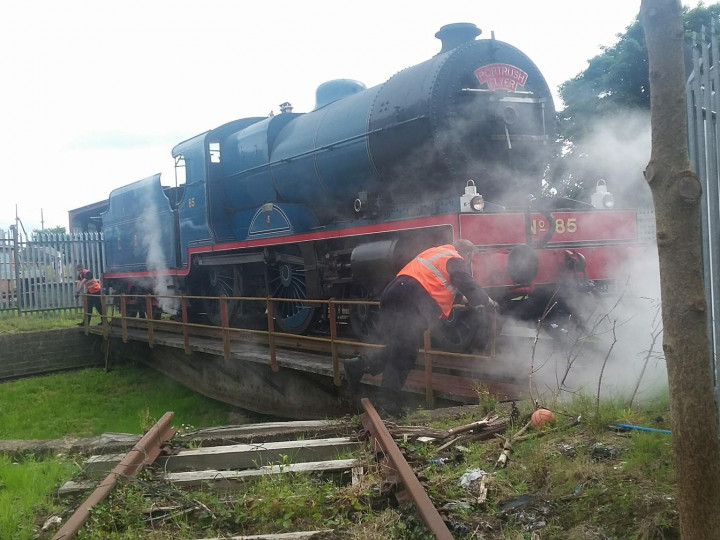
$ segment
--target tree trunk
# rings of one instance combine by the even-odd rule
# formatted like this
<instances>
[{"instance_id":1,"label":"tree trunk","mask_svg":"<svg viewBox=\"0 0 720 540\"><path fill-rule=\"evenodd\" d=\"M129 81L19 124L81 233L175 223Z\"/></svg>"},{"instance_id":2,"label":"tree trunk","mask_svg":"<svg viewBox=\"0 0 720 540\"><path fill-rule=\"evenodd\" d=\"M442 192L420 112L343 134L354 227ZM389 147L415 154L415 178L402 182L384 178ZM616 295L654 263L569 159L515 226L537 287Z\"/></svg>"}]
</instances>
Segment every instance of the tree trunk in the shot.
<instances>
[{"instance_id":1,"label":"tree trunk","mask_svg":"<svg viewBox=\"0 0 720 540\"><path fill-rule=\"evenodd\" d=\"M688 154L685 85L682 46L683 32L680 0L642 0L640 13L649 55L652 140L651 159L644 173L652 192L655 208L660 269L664 338L663 347L667 363L681 537L688 539L720 538L720 450L707 327L707 314L703 283L701 233L701 185L691 169Z\"/></svg>"}]
</instances>

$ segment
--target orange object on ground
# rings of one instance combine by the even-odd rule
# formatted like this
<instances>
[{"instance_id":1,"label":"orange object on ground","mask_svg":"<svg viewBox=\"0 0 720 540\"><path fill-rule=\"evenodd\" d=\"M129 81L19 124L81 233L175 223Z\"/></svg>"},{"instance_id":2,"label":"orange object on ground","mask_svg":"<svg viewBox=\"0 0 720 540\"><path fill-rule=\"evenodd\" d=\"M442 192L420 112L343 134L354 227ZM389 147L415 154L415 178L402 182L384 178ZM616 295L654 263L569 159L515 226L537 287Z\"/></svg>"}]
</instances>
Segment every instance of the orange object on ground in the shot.
<instances>
[{"instance_id":1,"label":"orange object on ground","mask_svg":"<svg viewBox=\"0 0 720 540\"><path fill-rule=\"evenodd\" d=\"M556 419L555 415L551 411L546 409L540 408L533 412L531 418L531 422L532 426L537 427L541 427L549 423L554 423Z\"/></svg>"}]
</instances>

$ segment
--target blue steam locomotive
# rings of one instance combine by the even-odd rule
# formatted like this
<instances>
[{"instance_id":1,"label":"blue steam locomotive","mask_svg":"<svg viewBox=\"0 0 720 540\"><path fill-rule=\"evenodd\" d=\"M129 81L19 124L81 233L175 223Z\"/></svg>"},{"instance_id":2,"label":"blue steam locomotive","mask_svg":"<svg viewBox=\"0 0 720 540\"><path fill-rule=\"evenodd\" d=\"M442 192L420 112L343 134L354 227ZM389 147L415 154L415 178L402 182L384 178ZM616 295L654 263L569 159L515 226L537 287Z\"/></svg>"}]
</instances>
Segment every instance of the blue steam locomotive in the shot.
<instances>
[{"instance_id":1,"label":"blue steam locomotive","mask_svg":"<svg viewBox=\"0 0 720 540\"><path fill-rule=\"evenodd\" d=\"M282 104L280 115L238 119L182 142L172 150L180 180L175 187L162 187L159 174L114 190L102 218L107 266L103 284L116 292L139 294L165 292L198 296L273 297L297 300L276 303L276 326L284 332L305 333L328 315L321 307L302 301L311 298L375 299L401 266L423 248L461 238L470 240L483 250L473 265L475 278L511 309L510 298L522 293L526 299L523 317L535 316L543 299L561 283L606 282L636 237L635 213L563 200L544 206L530 196L538 193L554 139L555 113L550 90L538 68L519 49L495 39L477 39L481 32L474 24L458 23L442 27L435 36L443 43L439 53L422 63L403 70L372 89L354 80L331 80L317 88L315 109L307 113L294 113L289 103ZM371 309L353 305L344 314L361 338L372 333L376 318ZM263 320L264 312L250 301L231 301L231 323L240 324ZM217 300L195 300L191 309L217 323L220 315Z\"/></svg>"}]
</instances>

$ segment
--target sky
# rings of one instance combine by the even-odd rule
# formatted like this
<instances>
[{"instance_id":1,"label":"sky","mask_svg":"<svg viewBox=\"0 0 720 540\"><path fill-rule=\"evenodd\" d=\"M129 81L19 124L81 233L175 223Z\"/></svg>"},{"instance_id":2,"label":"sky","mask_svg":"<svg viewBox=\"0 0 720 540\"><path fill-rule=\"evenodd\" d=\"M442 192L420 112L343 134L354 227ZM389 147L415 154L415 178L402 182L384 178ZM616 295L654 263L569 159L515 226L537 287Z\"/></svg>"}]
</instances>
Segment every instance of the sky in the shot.
<instances>
[{"instance_id":1,"label":"sky","mask_svg":"<svg viewBox=\"0 0 720 540\"><path fill-rule=\"evenodd\" d=\"M493 2L485 0L444 0L434 5L398 0L350 2L320 0L247 2L239 0L166 0L110 2L99 0L32 0L4 3L0 10L0 151L3 157L3 178L0 184L0 229L6 229L19 216L27 232L41 227L68 226L68 210L106 199L113 189L160 172L165 185L174 185L171 149L179 142L235 119L279 112L279 104L288 100L299 113L313 109L315 90L322 82L338 78L357 79L369 87L380 84L399 71L428 59L440 50L440 42L433 36L442 25L455 22L474 22L488 39L493 31L497 39L518 47L536 63L556 96L556 107L561 108L556 87L585 70L588 60L602 51L599 47L613 45L639 12L640 0L569 0ZM682 4L695 7L695 1Z\"/></svg>"}]
</instances>

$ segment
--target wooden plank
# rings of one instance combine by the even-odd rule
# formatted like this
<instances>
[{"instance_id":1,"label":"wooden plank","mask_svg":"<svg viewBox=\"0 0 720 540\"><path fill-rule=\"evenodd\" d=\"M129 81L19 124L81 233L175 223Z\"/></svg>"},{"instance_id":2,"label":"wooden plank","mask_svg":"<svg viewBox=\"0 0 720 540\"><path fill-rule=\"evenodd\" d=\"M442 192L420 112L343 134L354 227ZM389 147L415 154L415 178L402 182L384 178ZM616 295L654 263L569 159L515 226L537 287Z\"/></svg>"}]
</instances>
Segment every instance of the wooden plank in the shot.
<instances>
[{"instance_id":1,"label":"wooden plank","mask_svg":"<svg viewBox=\"0 0 720 540\"><path fill-rule=\"evenodd\" d=\"M477 401L478 395L475 387L481 383L486 386L491 394L495 395L500 399L517 399L520 394L520 387L515 384L483 379L466 378L438 373L433 373L431 380L432 387L441 397L451 397L457 400L464 398L471 402ZM413 391L424 390L425 380L425 373L413 369L408 376L405 389Z\"/></svg>"},{"instance_id":2,"label":"wooden plank","mask_svg":"<svg viewBox=\"0 0 720 540\"><path fill-rule=\"evenodd\" d=\"M93 490L98 486L97 482L92 480L79 481L81 482L71 481L67 481L59 488L57 493L58 497L65 497Z\"/></svg>"},{"instance_id":3,"label":"wooden plank","mask_svg":"<svg viewBox=\"0 0 720 540\"><path fill-rule=\"evenodd\" d=\"M198 469L239 469L256 467L288 459L290 463L334 459L341 453L356 451L359 447L359 443L348 438L337 438L244 444L194 449L183 449L178 454L170 456L162 456L155 461L157 465L169 472ZM86 461L84 471L89 475L107 474L125 454L111 454L106 455L93 456Z\"/></svg>"},{"instance_id":4,"label":"wooden plank","mask_svg":"<svg viewBox=\"0 0 720 540\"><path fill-rule=\"evenodd\" d=\"M264 442L275 441L279 438L290 439L302 435L313 434L315 438L322 436L326 438L351 433L355 427L348 422L320 420L269 422L252 424L221 426L197 429L177 437L178 440L189 443L199 442L204 446L210 446L219 444L206 444L206 442L225 441L221 444L248 443L261 437Z\"/></svg>"},{"instance_id":5,"label":"wooden plank","mask_svg":"<svg viewBox=\"0 0 720 540\"><path fill-rule=\"evenodd\" d=\"M130 449L141 439L141 435L116 433L106 433L99 436L90 438L74 438L66 437L59 439L27 440L0 440L0 453L5 453L13 455L33 452L36 456L59 452L74 453L121 452L125 452Z\"/></svg>"},{"instance_id":6,"label":"wooden plank","mask_svg":"<svg viewBox=\"0 0 720 540\"><path fill-rule=\"evenodd\" d=\"M492 377L485 372L490 364L497 366L497 362L487 358L473 359L460 356L437 356L428 350L428 356L432 358L432 373L426 373L426 363L421 353L414 370L410 375L404 388L406 392L427 394L428 388L427 383L429 378L429 388L437 397L471 404L477 400L476 383L481 383L501 399L517 399L521 394L520 388L510 380L512 373L504 375L495 373ZM329 356L316 353L277 348L275 351L277 366L333 378L332 360ZM233 359L255 363L267 366L269 362L267 345L260 345L247 342L232 342L231 355ZM195 351L222 357L224 353L222 339L193 336L190 347ZM156 344L176 348L184 348L183 335L155 334L153 339ZM378 385L381 377L364 377L363 384ZM131 333L131 339L148 340L144 332ZM422 374L422 379L418 379L418 373ZM274 336L279 342L280 336Z\"/></svg>"},{"instance_id":7,"label":"wooden plank","mask_svg":"<svg viewBox=\"0 0 720 540\"><path fill-rule=\"evenodd\" d=\"M177 487L184 489L199 488L226 491L234 491L242 488L244 481L256 479L263 476L289 473L334 472L351 471L359 466L360 461L356 459L342 459L290 464L286 465L269 465L253 469L239 470L211 470L169 473L165 474L163 479L172 483Z\"/></svg>"},{"instance_id":8,"label":"wooden plank","mask_svg":"<svg viewBox=\"0 0 720 540\"><path fill-rule=\"evenodd\" d=\"M253 480L265 475L291 473L308 473L317 472L326 473L351 471L353 484L357 482L363 473L362 461L355 459L342 459L300 463L285 465L270 465L254 469L238 470L211 470L171 473L164 474L163 480L171 482L177 487L184 489L201 487L205 489L210 489L222 491L235 491L243 487L245 481ZM64 497L91 490L96 488L98 482L91 480L79 481L66 481L58 490L58 497Z\"/></svg>"}]
</instances>

